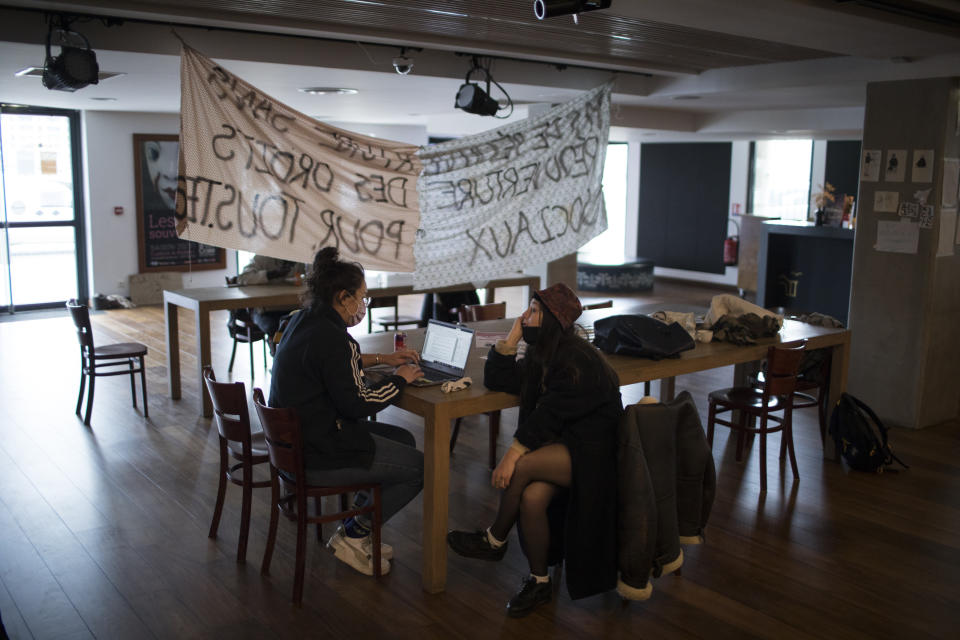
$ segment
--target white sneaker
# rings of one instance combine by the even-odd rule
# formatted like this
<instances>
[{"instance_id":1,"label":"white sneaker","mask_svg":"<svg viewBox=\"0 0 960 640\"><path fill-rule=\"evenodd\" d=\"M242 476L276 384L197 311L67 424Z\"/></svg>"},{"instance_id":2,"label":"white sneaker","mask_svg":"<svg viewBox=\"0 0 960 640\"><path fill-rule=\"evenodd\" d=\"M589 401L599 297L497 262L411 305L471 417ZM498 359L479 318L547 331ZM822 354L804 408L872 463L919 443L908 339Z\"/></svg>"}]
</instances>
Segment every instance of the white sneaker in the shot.
<instances>
[{"instance_id":1,"label":"white sneaker","mask_svg":"<svg viewBox=\"0 0 960 640\"><path fill-rule=\"evenodd\" d=\"M369 536L362 538L352 538L345 535L341 527L328 541L327 546L332 549L337 558L365 575L374 575L371 549L372 543ZM391 568L390 561L381 553L381 574L388 574Z\"/></svg>"},{"instance_id":2,"label":"white sneaker","mask_svg":"<svg viewBox=\"0 0 960 640\"><path fill-rule=\"evenodd\" d=\"M383 559L392 560L394 556L394 551L392 546L381 541L381 558ZM362 540L363 540L363 545L362 547L365 553L372 556L372 534L358 540ZM337 532L342 534L348 539L357 540L357 539L346 535L343 524L339 524L338 527Z\"/></svg>"},{"instance_id":3,"label":"white sneaker","mask_svg":"<svg viewBox=\"0 0 960 640\"><path fill-rule=\"evenodd\" d=\"M392 560L394 555L392 546L386 543L381 542L380 547L381 555L381 559ZM372 534L360 539L362 542L362 547L366 553L372 557Z\"/></svg>"}]
</instances>

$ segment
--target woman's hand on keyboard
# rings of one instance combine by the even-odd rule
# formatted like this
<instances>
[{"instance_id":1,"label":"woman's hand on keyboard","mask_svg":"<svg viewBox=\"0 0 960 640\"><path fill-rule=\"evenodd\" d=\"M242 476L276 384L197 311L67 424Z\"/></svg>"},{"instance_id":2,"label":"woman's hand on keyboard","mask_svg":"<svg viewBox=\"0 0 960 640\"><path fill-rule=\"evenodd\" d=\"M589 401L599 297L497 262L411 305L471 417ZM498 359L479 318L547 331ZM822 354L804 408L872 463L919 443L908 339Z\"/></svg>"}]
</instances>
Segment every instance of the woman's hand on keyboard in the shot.
<instances>
[{"instance_id":1,"label":"woman's hand on keyboard","mask_svg":"<svg viewBox=\"0 0 960 640\"><path fill-rule=\"evenodd\" d=\"M415 364L406 364L397 368L395 373L405 379L407 383L411 383L423 376L423 374L419 366Z\"/></svg>"}]
</instances>

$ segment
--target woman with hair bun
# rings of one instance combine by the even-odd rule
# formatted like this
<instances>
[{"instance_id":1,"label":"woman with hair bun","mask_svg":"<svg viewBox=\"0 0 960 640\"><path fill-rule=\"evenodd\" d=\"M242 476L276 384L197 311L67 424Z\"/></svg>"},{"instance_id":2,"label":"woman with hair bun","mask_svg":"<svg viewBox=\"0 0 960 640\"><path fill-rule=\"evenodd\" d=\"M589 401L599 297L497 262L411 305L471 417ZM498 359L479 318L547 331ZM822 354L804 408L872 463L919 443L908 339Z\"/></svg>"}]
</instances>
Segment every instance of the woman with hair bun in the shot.
<instances>
[{"instance_id":1,"label":"woman with hair bun","mask_svg":"<svg viewBox=\"0 0 960 640\"><path fill-rule=\"evenodd\" d=\"M562 282L535 293L529 307L514 324L507 338L492 347L485 365L484 382L489 389L520 394L520 414L513 442L492 474L491 484L501 491L499 507L492 526L476 531L451 531L447 538L449 546L461 556L493 561L504 558L508 535L516 522L521 545L531 570L507 605L508 616L523 617L551 599L553 590L547 566L565 562L569 595L575 600L615 588L617 579L616 515L617 503L617 430L622 411L618 377L594 346L577 334L575 322L583 310L575 293ZM524 358L517 360L517 346L522 338L528 345Z\"/></svg>"},{"instance_id":2,"label":"woman with hair bun","mask_svg":"<svg viewBox=\"0 0 960 640\"><path fill-rule=\"evenodd\" d=\"M269 397L270 406L295 409L302 423L306 479L309 485L346 485L371 481L381 483L382 516L384 523L419 493L423 485L423 454L417 449L413 434L402 428L365 419L397 401L406 385L421 376L418 354L410 349L386 354L360 354L359 345L346 329L362 322L369 302L362 265L340 260L337 248L326 247L317 252L307 280L304 308L289 321L277 348ZM337 558L366 575L373 575L370 520L360 516L345 520L327 543ZM362 368L382 363L397 366L395 373L374 384L366 379ZM381 545L381 572L388 573L393 552L389 545ZM369 496L357 493L356 504L363 505Z\"/></svg>"}]
</instances>

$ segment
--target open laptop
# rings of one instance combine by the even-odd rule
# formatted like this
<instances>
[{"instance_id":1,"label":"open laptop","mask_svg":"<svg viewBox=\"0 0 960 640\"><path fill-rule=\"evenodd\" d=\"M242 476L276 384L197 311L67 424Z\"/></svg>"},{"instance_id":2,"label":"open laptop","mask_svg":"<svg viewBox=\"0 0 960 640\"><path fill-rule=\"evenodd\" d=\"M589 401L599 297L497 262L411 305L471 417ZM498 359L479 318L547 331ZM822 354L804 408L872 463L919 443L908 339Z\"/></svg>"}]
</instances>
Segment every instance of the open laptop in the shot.
<instances>
[{"instance_id":1,"label":"open laptop","mask_svg":"<svg viewBox=\"0 0 960 640\"><path fill-rule=\"evenodd\" d=\"M424 376L411 383L416 386L429 386L452 380L456 380L464 376L466 365L473 341L474 332L472 328L431 319L428 323L423 346L421 350L420 366Z\"/></svg>"}]
</instances>

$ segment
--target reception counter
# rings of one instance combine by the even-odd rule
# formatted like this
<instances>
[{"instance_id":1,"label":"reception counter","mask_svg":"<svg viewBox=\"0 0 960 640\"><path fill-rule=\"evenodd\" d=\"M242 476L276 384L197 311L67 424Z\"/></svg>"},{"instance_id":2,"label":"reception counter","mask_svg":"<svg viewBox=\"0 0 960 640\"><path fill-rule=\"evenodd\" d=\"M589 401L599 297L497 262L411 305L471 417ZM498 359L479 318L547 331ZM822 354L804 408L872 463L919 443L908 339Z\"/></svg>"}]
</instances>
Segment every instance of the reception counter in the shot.
<instances>
[{"instance_id":1,"label":"reception counter","mask_svg":"<svg viewBox=\"0 0 960 640\"><path fill-rule=\"evenodd\" d=\"M763 307L780 307L793 312L820 312L834 317L846 324L848 316L852 267L854 230L823 226L816 226L812 223L777 220L762 224L758 270L757 301Z\"/></svg>"}]
</instances>

